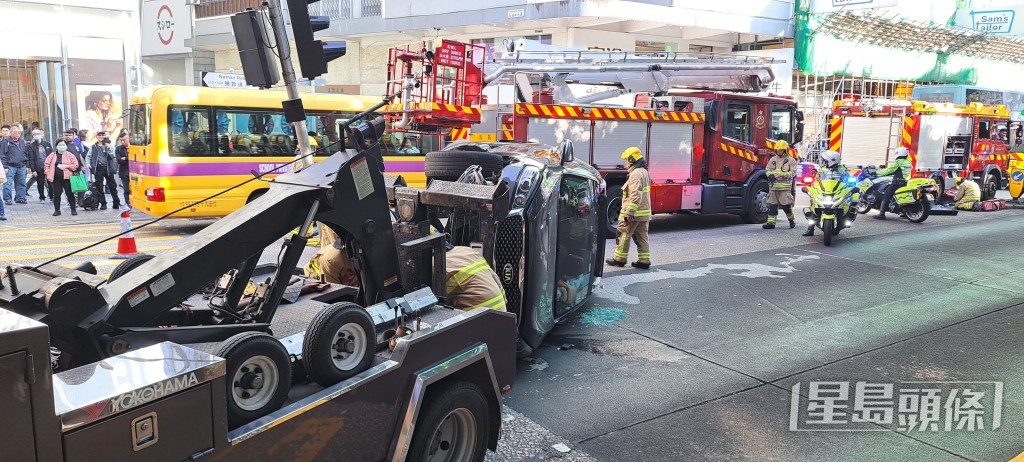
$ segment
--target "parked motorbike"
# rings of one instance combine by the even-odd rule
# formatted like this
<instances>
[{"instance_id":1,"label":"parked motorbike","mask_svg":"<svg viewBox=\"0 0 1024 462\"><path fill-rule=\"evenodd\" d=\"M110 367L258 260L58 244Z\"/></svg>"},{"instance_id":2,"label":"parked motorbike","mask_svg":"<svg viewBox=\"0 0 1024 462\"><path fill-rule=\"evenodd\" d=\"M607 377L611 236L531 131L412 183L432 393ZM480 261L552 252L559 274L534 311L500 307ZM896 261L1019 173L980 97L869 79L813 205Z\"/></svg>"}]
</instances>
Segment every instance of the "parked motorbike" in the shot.
<instances>
[{"instance_id":1,"label":"parked motorbike","mask_svg":"<svg viewBox=\"0 0 1024 462\"><path fill-rule=\"evenodd\" d=\"M804 214L808 221L822 231L825 245L830 247L833 237L839 234L841 230L850 227L857 217L855 206L860 196L860 191L857 187L858 180L857 176L836 174L828 170L823 170L818 173L817 179L801 190L810 196L810 207L804 209Z\"/></svg>"},{"instance_id":2,"label":"parked motorbike","mask_svg":"<svg viewBox=\"0 0 1024 462\"><path fill-rule=\"evenodd\" d=\"M930 214L932 201L940 194L938 187L933 179L913 178L908 180L906 185L897 189L892 201L888 204L887 213L898 214L913 223L920 223L926 220ZM887 188L891 186L892 178L888 176L879 178L874 167L868 167L860 170L860 181L858 187L861 192L861 199L857 207L857 212L863 214L873 209L879 209Z\"/></svg>"}]
</instances>

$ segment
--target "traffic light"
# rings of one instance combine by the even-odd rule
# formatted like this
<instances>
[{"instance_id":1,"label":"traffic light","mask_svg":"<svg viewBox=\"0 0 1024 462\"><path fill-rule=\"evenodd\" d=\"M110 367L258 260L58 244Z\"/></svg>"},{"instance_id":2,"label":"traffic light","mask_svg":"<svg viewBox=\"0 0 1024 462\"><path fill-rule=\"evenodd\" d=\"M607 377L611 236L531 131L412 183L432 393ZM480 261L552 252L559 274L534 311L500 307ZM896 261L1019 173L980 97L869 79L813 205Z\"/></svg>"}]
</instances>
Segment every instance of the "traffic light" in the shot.
<instances>
[{"instance_id":1,"label":"traffic light","mask_svg":"<svg viewBox=\"0 0 1024 462\"><path fill-rule=\"evenodd\" d=\"M301 75L307 79L312 80L327 72L327 63L346 54L346 43L342 41L325 42L314 39L314 33L329 28L330 18L326 16L310 16L308 10L308 4L314 3L320 0L287 0L293 33L301 70Z\"/></svg>"}]
</instances>

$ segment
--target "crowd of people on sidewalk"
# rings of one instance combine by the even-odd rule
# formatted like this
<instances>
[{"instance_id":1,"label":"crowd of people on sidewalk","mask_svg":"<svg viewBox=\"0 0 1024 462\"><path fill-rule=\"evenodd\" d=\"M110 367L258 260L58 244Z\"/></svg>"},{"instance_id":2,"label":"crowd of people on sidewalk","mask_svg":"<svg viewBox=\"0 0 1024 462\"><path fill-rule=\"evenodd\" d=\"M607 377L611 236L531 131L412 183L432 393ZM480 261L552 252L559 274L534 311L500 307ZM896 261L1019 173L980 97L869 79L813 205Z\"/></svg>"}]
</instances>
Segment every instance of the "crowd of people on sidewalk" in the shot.
<instances>
[{"instance_id":1,"label":"crowd of people on sidewalk","mask_svg":"<svg viewBox=\"0 0 1024 462\"><path fill-rule=\"evenodd\" d=\"M114 211L121 208L121 198L118 193L118 179L120 181L124 204L129 205L128 151L129 141L127 131L123 130L117 134L116 142L111 140L109 132L100 131L95 134L96 143L89 144L90 130L71 128L65 130L62 138L53 142L45 139L45 131L35 127L27 137L21 124L5 125L0 126L0 182L3 186L3 201L0 205L0 220L7 220L5 207L28 203L32 184L36 185L39 202L52 201L54 209L53 216L61 216L61 194L65 197L71 215L76 215L79 207L85 210L107 210L107 193L111 196Z\"/></svg>"}]
</instances>

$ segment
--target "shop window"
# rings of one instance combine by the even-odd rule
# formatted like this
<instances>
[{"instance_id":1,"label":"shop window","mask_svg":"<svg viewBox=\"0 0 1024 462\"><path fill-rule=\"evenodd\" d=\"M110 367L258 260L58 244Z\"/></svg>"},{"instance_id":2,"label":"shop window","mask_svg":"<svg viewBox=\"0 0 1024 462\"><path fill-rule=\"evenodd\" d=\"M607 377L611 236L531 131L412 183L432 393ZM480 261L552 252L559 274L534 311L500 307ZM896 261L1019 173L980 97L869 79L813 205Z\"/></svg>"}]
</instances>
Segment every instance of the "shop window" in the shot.
<instances>
[{"instance_id":1,"label":"shop window","mask_svg":"<svg viewBox=\"0 0 1024 462\"><path fill-rule=\"evenodd\" d=\"M751 134L750 117L751 109L749 104L730 103L727 107L724 135L726 137L749 144L751 141Z\"/></svg>"}]
</instances>

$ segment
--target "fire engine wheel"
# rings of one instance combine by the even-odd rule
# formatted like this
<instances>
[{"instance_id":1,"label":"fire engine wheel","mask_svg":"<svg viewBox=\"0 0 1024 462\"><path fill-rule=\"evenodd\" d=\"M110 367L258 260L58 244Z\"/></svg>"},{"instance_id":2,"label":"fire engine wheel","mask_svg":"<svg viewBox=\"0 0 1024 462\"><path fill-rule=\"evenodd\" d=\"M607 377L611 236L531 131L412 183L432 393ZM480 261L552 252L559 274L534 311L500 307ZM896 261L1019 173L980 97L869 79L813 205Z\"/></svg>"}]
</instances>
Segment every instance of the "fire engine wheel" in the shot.
<instances>
[{"instance_id":1,"label":"fire engine wheel","mask_svg":"<svg viewBox=\"0 0 1024 462\"><path fill-rule=\"evenodd\" d=\"M999 187L999 181L998 177L994 174L988 174L983 184L981 193L981 200L989 200L995 198L997 192Z\"/></svg>"},{"instance_id":2,"label":"fire engine wheel","mask_svg":"<svg viewBox=\"0 0 1024 462\"><path fill-rule=\"evenodd\" d=\"M144 263L154 258L154 255L142 254L138 254L118 264L111 272L108 281L113 281L123 276L132 270L140 266Z\"/></svg>"},{"instance_id":3,"label":"fire engine wheel","mask_svg":"<svg viewBox=\"0 0 1024 462\"><path fill-rule=\"evenodd\" d=\"M501 155L487 152L454 150L450 151L437 151L427 153L425 157L425 176L430 180L457 181L469 166L477 165L481 167L483 176L488 179L499 175L504 166L504 160Z\"/></svg>"},{"instance_id":4,"label":"fire engine wheel","mask_svg":"<svg viewBox=\"0 0 1024 462\"><path fill-rule=\"evenodd\" d=\"M227 365L226 373L228 420L230 428L235 428L272 412L281 407L287 398L292 374L289 355L282 343L270 335L259 332L245 332L231 337L222 343L216 355L226 359Z\"/></svg>"},{"instance_id":5,"label":"fire engine wheel","mask_svg":"<svg viewBox=\"0 0 1024 462\"><path fill-rule=\"evenodd\" d=\"M428 390L428 397L423 402L426 408L422 411L411 441L407 460L425 462L475 462L484 460L490 423L489 409L483 390L478 386L469 382L454 382L447 385L441 384L438 390Z\"/></svg>"},{"instance_id":6,"label":"fire engine wheel","mask_svg":"<svg viewBox=\"0 0 1024 462\"><path fill-rule=\"evenodd\" d=\"M916 204L906 206L902 209L908 220L913 223L922 223L927 219L930 213L930 202L926 200L922 200Z\"/></svg>"},{"instance_id":7,"label":"fire engine wheel","mask_svg":"<svg viewBox=\"0 0 1024 462\"><path fill-rule=\"evenodd\" d=\"M316 315L310 323L303 342L302 359L305 369L311 380L326 388L366 370L370 365L375 354L376 336L373 319L361 306L348 302L341 302L329 306Z\"/></svg>"},{"instance_id":8,"label":"fire engine wheel","mask_svg":"<svg viewBox=\"0 0 1024 462\"><path fill-rule=\"evenodd\" d=\"M755 182L750 189L750 194L747 196L744 211L740 216L743 221L749 224L761 223L766 221L768 217L768 198L769 192L768 181L765 179L760 179Z\"/></svg>"},{"instance_id":9,"label":"fire engine wheel","mask_svg":"<svg viewBox=\"0 0 1024 462\"><path fill-rule=\"evenodd\" d=\"M617 229L622 203L621 191L622 185L613 185L607 187L607 217L608 221L606 235L607 239L617 239Z\"/></svg>"}]
</instances>

